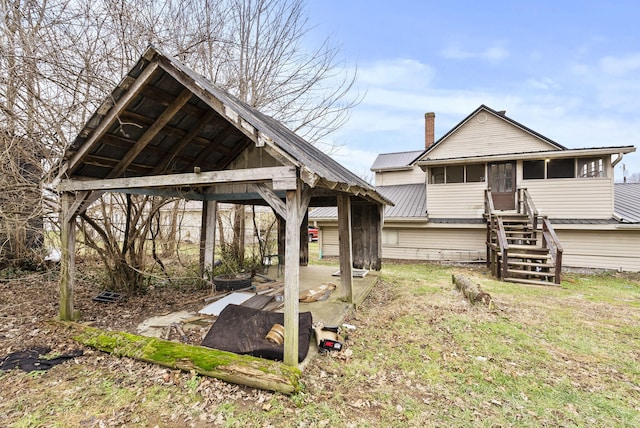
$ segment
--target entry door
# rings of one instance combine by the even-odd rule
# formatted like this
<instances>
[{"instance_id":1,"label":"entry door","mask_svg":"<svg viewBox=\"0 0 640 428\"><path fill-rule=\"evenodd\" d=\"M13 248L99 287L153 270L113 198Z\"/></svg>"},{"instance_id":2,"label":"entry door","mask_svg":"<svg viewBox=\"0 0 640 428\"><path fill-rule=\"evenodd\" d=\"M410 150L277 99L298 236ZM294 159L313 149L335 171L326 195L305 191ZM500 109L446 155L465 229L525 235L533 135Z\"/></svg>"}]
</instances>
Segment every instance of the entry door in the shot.
<instances>
[{"instance_id":1,"label":"entry door","mask_svg":"<svg viewBox=\"0 0 640 428\"><path fill-rule=\"evenodd\" d=\"M490 187L495 210L515 210L515 195L516 185L515 162L504 162L502 163L495 163L489 164Z\"/></svg>"}]
</instances>

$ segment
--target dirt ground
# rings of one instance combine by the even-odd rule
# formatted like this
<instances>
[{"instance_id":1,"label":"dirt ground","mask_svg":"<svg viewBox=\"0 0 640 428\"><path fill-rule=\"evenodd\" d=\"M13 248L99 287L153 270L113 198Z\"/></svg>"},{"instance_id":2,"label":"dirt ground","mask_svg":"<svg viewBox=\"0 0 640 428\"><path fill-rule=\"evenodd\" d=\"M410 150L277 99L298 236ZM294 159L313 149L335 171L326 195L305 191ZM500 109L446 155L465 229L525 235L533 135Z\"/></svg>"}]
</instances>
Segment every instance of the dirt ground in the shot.
<instances>
[{"instance_id":1,"label":"dirt ground","mask_svg":"<svg viewBox=\"0 0 640 428\"><path fill-rule=\"evenodd\" d=\"M464 334L466 323L512 327L515 339L530 325L545 340L541 329L558 300L579 300L576 310L587 330L595 322L590 318L608 320L614 315L632 323L640 316L634 305L626 309L586 301L579 295L562 296L551 291L546 298L527 305L517 295L503 294L500 300L501 316L470 307L451 286L449 271L442 271L437 283L417 280L410 271L404 276L415 284L409 293L382 281L359 310L344 321L359 326L347 344L347 352L314 358L303 373L304 393L291 397L218 381L88 349L58 333L51 321L58 313L57 275L51 272L0 280L0 359L9 353L35 347L50 347L56 355L82 348L84 355L32 377L17 370L0 373L0 426L68 426L91 427L122 426L194 427L217 426L375 426L380 419L396 426L479 426L486 419L491 426L505 426L520 420L524 426L600 426L604 420L619 426L633 426L639 410L637 382L616 372L607 364L593 360L584 371L567 365L572 356L554 347L544 372L532 365L513 375L514 379L525 376L539 376L549 385L566 378L572 393L624 388L623 397L630 397L619 407L627 412L617 420L608 415L598 420L600 409L585 410L586 416L575 416L571 405L548 411L544 398L515 397L512 404L500 399L486 400L476 384L493 392L495 379L487 373L479 381L470 374L457 386L455 377L478 364L498 365L496 373L515 373L515 363L484 358L479 350L461 349L452 334ZM98 303L91 300L102 290L97 279L87 276L78 278L75 302L83 321L105 329L136 332L136 327L149 317L184 310L197 312L210 290L191 287L159 287L116 303ZM628 360L637 362L637 331L617 326L620 341L629 341ZM383 347L402 344L404 361L389 361ZM421 369L424 378L430 369L440 384L413 380L413 370ZM199 344L208 327L187 330L191 344ZM349 363L351 347L369 350ZM379 329L376 337L363 332L373 332L376 323L406 330ZM432 325L428 338L417 328L425 324ZM455 396L456 388L470 389L469 395ZM467 271L481 281L484 273ZM628 284L635 289L638 277ZM378 342L381 350L371 352Z\"/></svg>"}]
</instances>

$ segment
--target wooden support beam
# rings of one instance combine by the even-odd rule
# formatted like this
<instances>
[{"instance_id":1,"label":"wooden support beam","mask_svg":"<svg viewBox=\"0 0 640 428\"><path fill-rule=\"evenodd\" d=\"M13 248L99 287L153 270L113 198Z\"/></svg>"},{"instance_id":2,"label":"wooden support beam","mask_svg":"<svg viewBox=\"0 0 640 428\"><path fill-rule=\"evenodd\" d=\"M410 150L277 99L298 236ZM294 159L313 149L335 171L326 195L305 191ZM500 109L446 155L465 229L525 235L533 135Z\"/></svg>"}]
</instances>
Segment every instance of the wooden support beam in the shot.
<instances>
[{"instance_id":1,"label":"wooden support beam","mask_svg":"<svg viewBox=\"0 0 640 428\"><path fill-rule=\"evenodd\" d=\"M140 137L136 143L125 155L119 163L109 174L106 178L114 178L120 176L142 151L162 129L190 99L193 95L190 90L185 88L174 101L158 118L153 125L149 127L145 133Z\"/></svg>"},{"instance_id":2,"label":"wooden support beam","mask_svg":"<svg viewBox=\"0 0 640 428\"><path fill-rule=\"evenodd\" d=\"M291 366L297 366L298 362L299 303L299 252L300 226L301 220L300 215L301 189L287 191L286 196L286 227L284 293L284 325L285 329L284 348L284 364Z\"/></svg>"},{"instance_id":3,"label":"wooden support beam","mask_svg":"<svg viewBox=\"0 0 640 428\"><path fill-rule=\"evenodd\" d=\"M174 159L200 132L216 115L216 111L210 110L199 120L197 125L190 130L189 133L182 138L163 159L161 163L152 171L152 175L163 173Z\"/></svg>"},{"instance_id":4,"label":"wooden support beam","mask_svg":"<svg viewBox=\"0 0 640 428\"><path fill-rule=\"evenodd\" d=\"M62 201L62 210L60 218L61 222L61 259L59 284L60 294L60 311L59 316L61 320L68 321L76 318L74 307L75 266L75 217L70 212L75 199L75 195L71 193L63 193L61 197Z\"/></svg>"},{"instance_id":5,"label":"wooden support beam","mask_svg":"<svg viewBox=\"0 0 640 428\"><path fill-rule=\"evenodd\" d=\"M59 173L58 178L64 177L73 173L76 167L81 164L85 156L91 152L97 142L108 130L116 120L120 111L126 108L129 103L139 94L142 88L151 77L158 67L158 62L151 62L143 71L128 90L109 111L98 126L84 143L80 149Z\"/></svg>"},{"instance_id":6,"label":"wooden support beam","mask_svg":"<svg viewBox=\"0 0 640 428\"><path fill-rule=\"evenodd\" d=\"M340 268L340 285L341 283L340 292L341 296L349 303L353 303L353 267L352 244L351 215L351 205L350 196L346 194L340 193L337 197L338 219L339 250Z\"/></svg>"},{"instance_id":7,"label":"wooden support beam","mask_svg":"<svg viewBox=\"0 0 640 428\"><path fill-rule=\"evenodd\" d=\"M287 218L286 209L286 204L269 188L265 184L261 183L258 183L253 185L254 190L262 197L277 214L283 218Z\"/></svg>"},{"instance_id":8,"label":"wooden support beam","mask_svg":"<svg viewBox=\"0 0 640 428\"><path fill-rule=\"evenodd\" d=\"M201 237L200 236L201 246L200 250L201 252L200 256L201 264L200 269L201 277L205 278L207 273L213 274L215 255L216 222L217 206L217 201L203 201Z\"/></svg>"},{"instance_id":9,"label":"wooden support beam","mask_svg":"<svg viewBox=\"0 0 640 428\"><path fill-rule=\"evenodd\" d=\"M79 191L94 190L107 191L116 189L141 188L195 186L209 185L219 183L247 183L267 181L282 177L296 177L296 167L271 167L233 170L211 171L196 173L172 174L144 177L118 178L82 181L64 180L56 187L60 191Z\"/></svg>"}]
</instances>

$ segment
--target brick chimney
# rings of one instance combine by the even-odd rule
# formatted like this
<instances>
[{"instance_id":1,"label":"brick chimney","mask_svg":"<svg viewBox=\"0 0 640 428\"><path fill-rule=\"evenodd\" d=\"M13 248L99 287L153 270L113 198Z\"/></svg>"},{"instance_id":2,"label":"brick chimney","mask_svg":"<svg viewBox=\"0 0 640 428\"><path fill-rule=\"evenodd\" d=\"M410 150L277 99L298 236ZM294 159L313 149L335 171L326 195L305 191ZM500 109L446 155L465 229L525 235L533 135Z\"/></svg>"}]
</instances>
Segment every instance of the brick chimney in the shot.
<instances>
[{"instance_id":1,"label":"brick chimney","mask_svg":"<svg viewBox=\"0 0 640 428\"><path fill-rule=\"evenodd\" d=\"M434 142L435 112L429 112L425 114L425 149L428 149Z\"/></svg>"}]
</instances>

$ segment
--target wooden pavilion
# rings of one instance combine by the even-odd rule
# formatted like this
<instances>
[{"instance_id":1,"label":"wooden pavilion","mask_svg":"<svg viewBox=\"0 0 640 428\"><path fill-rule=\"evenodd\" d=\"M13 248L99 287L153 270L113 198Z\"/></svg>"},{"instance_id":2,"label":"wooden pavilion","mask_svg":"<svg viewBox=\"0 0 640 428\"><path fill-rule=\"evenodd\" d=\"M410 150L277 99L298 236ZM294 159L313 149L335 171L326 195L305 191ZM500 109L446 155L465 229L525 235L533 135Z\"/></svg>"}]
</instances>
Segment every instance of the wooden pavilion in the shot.
<instances>
[{"instance_id":1,"label":"wooden pavilion","mask_svg":"<svg viewBox=\"0 0 640 428\"><path fill-rule=\"evenodd\" d=\"M381 264L381 235L384 207L392 203L377 193L371 186L281 124L222 90L175 59L150 46L140 59L93 115L69 148L58 168L53 186L61 195L62 204L61 223L62 256L60 282L60 319L67 320L74 318L74 297L75 219L105 192L157 195L202 201L201 261L203 269L212 269L214 257L216 203L224 202L270 206L285 223L284 248L278 250L284 255L285 365L297 365L299 297L299 273L301 248L307 249L307 210L314 206L337 206L339 212L341 289L342 296L350 303L353 298L352 267L380 270Z\"/></svg>"}]
</instances>

